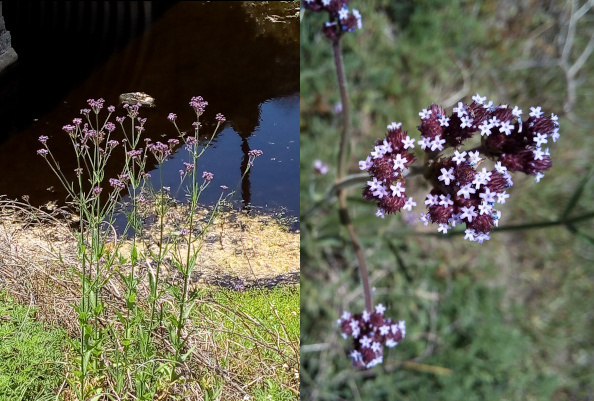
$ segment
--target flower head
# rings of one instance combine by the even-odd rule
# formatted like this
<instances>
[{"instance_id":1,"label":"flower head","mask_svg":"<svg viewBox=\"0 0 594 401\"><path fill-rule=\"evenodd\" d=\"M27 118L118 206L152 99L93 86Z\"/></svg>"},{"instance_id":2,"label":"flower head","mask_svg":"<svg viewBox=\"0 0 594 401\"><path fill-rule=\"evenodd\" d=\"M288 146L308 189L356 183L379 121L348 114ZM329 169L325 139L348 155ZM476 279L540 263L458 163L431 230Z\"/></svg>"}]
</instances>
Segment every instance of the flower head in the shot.
<instances>
[{"instance_id":1,"label":"flower head","mask_svg":"<svg viewBox=\"0 0 594 401\"><path fill-rule=\"evenodd\" d=\"M346 339L352 336L353 342L353 349L349 354L351 358L353 365L358 368L367 369L383 362L383 345L390 348L395 346L405 337L406 329L404 321L394 322L390 319L385 318L384 313L386 309L382 304L375 305L375 311L371 313L366 311L360 314L353 315L349 312L344 312L337 323L341 330L341 336Z\"/></svg>"},{"instance_id":2,"label":"flower head","mask_svg":"<svg viewBox=\"0 0 594 401\"><path fill-rule=\"evenodd\" d=\"M421 133L419 148L427 153L423 175L433 187L424 201L429 213L421 215L421 222L438 224L438 231L445 233L457 224L466 224L466 239L479 242L488 241L490 229L498 224L501 214L495 207L495 203L505 203L509 195L506 191L512 184L511 172L517 171L534 176L538 183L544 176L544 172L552 166L549 150L541 148L551 138L554 142L559 136L558 120L555 115L545 116L540 107L532 107L529 120L521 120L522 110L517 106L511 108L506 105L494 106L492 102L476 93L471 104L458 103L451 115L447 116L445 110L434 103L419 113L421 124L417 127ZM362 194L365 199L377 202L379 218L403 209L411 210L413 204L406 200L403 173L415 159L409 148L406 134L401 130L401 126L389 125L387 139L376 141L374 149L366 160L359 163L361 169L369 172L370 178ZM466 141L475 135L481 137L481 145L463 151ZM495 166L490 170L489 163Z\"/></svg>"}]
</instances>

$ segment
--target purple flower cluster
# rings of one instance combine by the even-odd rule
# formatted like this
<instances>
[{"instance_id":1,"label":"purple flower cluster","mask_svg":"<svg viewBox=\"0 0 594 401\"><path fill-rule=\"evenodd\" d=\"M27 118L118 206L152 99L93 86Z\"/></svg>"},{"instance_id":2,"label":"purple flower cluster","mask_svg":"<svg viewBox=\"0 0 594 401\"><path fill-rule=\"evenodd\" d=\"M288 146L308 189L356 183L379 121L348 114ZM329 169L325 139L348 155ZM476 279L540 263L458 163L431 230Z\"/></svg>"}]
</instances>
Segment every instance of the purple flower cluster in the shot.
<instances>
[{"instance_id":1,"label":"purple flower cluster","mask_svg":"<svg viewBox=\"0 0 594 401\"><path fill-rule=\"evenodd\" d=\"M195 113L199 116L203 114L205 109L208 104L208 102L204 100L201 96L195 96L197 97L192 97L190 103L189 101L190 106L194 109Z\"/></svg>"},{"instance_id":2,"label":"purple flower cluster","mask_svg":"<svg viewBox=\"0 0 594 401\"><path fill-rule=\"evenodd\" d=\"M204 171L202 177L204 180L209 181L209 182L213 180L214 176L215 175L211 172Z\"/></svg>"},{"instance_id":3,"label":"purple flower cluster","mask_svg":"<svg viewBox=\"0 0 594 401\"><path fill-rule=\"evenodd\" d=\"M147 150L151 152L155 157L159 163L162 163L167 157L171 155L171 147L159 141L155 143L147 143Z\"/></svg>"},{"instance_id":4,"label":"purple flower cluster","mask_svg":"<svg viewBox=\"0 0 594 401\"><path fill-rule=\"evenodd\" d=\"M506 191L513 184L510 172L520 172L534 176L538 183L552 164L549 149L542 146L550 140L556 142L560 135L557 115L545 116L540 107L532 107L527 119L521 120L522 110L516 106L496 105L477 94L470 105L459 102L448 117L444 109L434 104L418 113L421 118L419 147L427 153L423 176L433 185L424 202L429 211L419 217L426 225L430 222L438 224L438 231L445 233L451 228L462 223L466 224L465 239L481 243L489 238L492 227L496 227L502 213L494 207L496 203L503 204L509 196ZM369 182L363 193L364 198L378 201L378 217L399 210L405 202L400 195L404 188L389 186L399 176L393 147L394 139L403 137L399 128L395 133L389 132L387 140L376 143L374 151L365 161L360 162L360 169L368 171L373 180ZM476 136L480 137L480 144L466 150L461 149L467 140ZM389 188L398 196L397 200L386 200ZM390 162L394 163L392 177L389 167ZM409 205L417 205L409 198Z\"/></svg>"},{"instance_id":5,"label":"purple flower cluster","mask_svg":"<svg viewBox=\"0 0 594 401\"><path fill-rule=\"evenodd\" d=\"M93 99L88 99L87 102L91 107L95 114L98 114L103 107L105 101L103 101L105 100L101 98L97 100ZM88 112L84 113L82 114L88 114Z\"/></svg>"},{"instance_id":6,"label":"purple flower cluster","mask_svg":"<svg viewBox=\"0 0 594 401\"><path fill-rule=\"evenodd\" d=\"M223 123L227 120L226 119L223 114L219 113L217 113L215 118L219 123Z\"/></svg>"},{"instance_id":7,"label":"purple flower cluster","mask_svg":"<svg viewBox=\"0 0 594 401\"><path fill-rule=\"evenodd\" d=\"M252 150L251 149L248 153L249 156L256 157L261 156L263 153L263 151L256 149Z\"/></svg>"},{"instance_id":8,"label":"purple flower cluster","mask_svg":"<svg viewBox=\"0 0 594 401\"><path fill-rule=\"evenodd\" d=\"M406 331L405 323L403 320L396 323L384 317L385 308L382 304L378 304L375 308L375 312L369 313L367 310L360 314L352 315L349 312L345 311L337 323L341 330L341 334L344 339L353 338L354 344L353 349L349 355L355 367L367 369L383 362L383 345L391 348L395 346L405 337Z\"/></svg>"},{"instance_id":9,"label":"purple flower cluster","mask_svg":"<svg viewBox=\"0 0 594 401\"><path fill-rule=\"evenodd\" d=\"M344 32L352 32L358 29L362 29L362 17L357 9L349 10L348 5L349 0L304 0L304 4L306 9L316 12L328 12L330 21L326 22L322 30L327 37L333 40L338 40Z\"/></svg>"},{"instance_id":10,"label":"purple flower cluster","mask_svg":"<svg viewBox=\"0 0 594 401\"><path fill-rule=\"evenodd\" d=\"M410 210L417 204L411 198L407 199L404 186L405 182L404 175L415 159L409 149L414 148L415 140L409 137L406 132L401 130L401 123L393 123L388 126L386 139L377 141L373 150L366 160L359 163L360 170L367 170L372 178L363 192L363 197L368 200L377 201L378 205L377 215L384 218L386 213L391 214L399 211L403 208Z\"/></svg>"}]
</instances>

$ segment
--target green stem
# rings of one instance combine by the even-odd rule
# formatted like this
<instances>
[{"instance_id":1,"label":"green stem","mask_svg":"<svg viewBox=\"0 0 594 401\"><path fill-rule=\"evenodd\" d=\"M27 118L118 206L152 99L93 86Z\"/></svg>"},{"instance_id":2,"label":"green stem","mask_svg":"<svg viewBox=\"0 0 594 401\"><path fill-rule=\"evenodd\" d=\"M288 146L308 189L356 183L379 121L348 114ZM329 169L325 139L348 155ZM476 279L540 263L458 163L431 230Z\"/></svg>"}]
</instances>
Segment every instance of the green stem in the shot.
<instances>
[{"instance_id":1,"label":"green stem","mask_svg":"<svg viewBox=\"0 0 594 401\"><path fill-rule=\"evenodd\" d=\"M343 131L342 131L338 161L337 183L341 181L345 175L347 167L350 141L350 107L342 57L339 40L335 39L332 43L333 52L341 99L343 119ZM352 244L358 259L365 301L365 307L368 312L372 312L371 290L370 290L368 270L361 245L356 233L348 212L346 194L342 188L338 185L337 190L337 195L339 203L339 215L341 222L347 229Z\"/></svg>"}]
</instances>

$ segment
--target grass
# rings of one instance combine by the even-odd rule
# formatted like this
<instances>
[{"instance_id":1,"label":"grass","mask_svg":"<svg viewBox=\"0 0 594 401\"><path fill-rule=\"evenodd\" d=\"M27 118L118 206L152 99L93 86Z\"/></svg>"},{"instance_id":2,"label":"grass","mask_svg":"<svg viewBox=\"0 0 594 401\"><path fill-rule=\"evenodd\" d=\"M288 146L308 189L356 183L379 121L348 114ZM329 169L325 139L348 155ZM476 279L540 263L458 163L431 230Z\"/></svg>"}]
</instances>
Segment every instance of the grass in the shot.
<instances>
[{"instance_id":1,"label":"grass","mask_svg":"<svg viewBox=\"0 0 594 401\"><path fill-rule=\"evenodd\" d=\"M29 305L19 304L4 291L0 291L0 400L5 401L28 400L42 400L55 399L56 392L64 382L65 365L64 358L68 345L66 330L44 324L36 320L36 308Z\"/></svg>"},{"instance_id":2,"label":"grass","mask_svg":"<svg viewBox=\"0 0 594 401\"><path fill-rule=\"evenodd\" d=\"M299 287L295 285L276 285L278 278L286 275L288 268L293 274L299 266L295 260L296 234L289 233L284 225L263 216L250 217L234 213L227 214L223 226L213 226L210 235L222 236L223 250L219 240L212 242L214 258L232 243L231 237L241 232L241 240L250 246L243 260L236 251L232 260L241 261L241 268L227 271L227 281L216 281L226 269L216 272L204 271L204 280L194 282L193 289L197 291L196 306L190 318L187 329L190 334L187 363L193 373L184 382L156 381L162 394L167 393L171 397L188 395L187 389L194 389L194 396L215 399L240 399L246 396L255 399L268 399L268 394L277 399L298 399L299 385ZM76 265L74 236L64 221L23 204L2 200L0 204L0 251L0 272L3 290L12 295L11 307L26 311L30 294L34 297L35 305L21 331L28 333L28 327L62 327L62 352L54 358L61 370L56 381L47 382L45 395L67 400L75 400L72 380L76 364L76 353L68 350L68 337L76 338L76 317L71 304L76 301L77 286L72 267ZM266 270L271 247L266 242L270 237L275 245L284 240L289 249L280 260L282 267ZM121 307L123 288L120 280L111 280L104 290L111 307ZM110 390L113 378L109 376L92 383L98 389ZM142 355L132 348L127 363L134 367L142 362ZM239 280L243 281L246 289L242 291L232 291L212 284L231 286ZM104 344L107 355L116 346L110 338ZM168 230L176 231L175 221L181 217L174 212ZM12 372L7 377L13 380L12 367L0 371ZM160 326L155 335L159 337L165 334ZM148 291L144 286L139 286L139 292ZM292 281L284 278L279 282L284 283ZM24 400L35 399L27 394ZM173 280L169 283L175 286L177 281ZM267 261L259 264L260 258ZM65 376L71 378L64 383ZM17 324L15 319L10 327Z\"/></svg>"},{"instance_id":3,"label":"grass","mask_svg":"<svg viewBox=\"0 0 594 401\"><path fill-rule=\"evenodd\" d=\"M301 124L302 286L302 398L307 400L374 399L424 400L587 399L594 394L591 366L593 359L592 314L584 302L594 294L592 281L594 253L593 242L575 232L591 233L594 228L591 218L571 228L558 225L546 229L493 232L491 241L482 245L470 243L457 236L433 236L435 229L409 225L400 215L380 220L374 216L375 206L360 200L361 185L348 191L350 212L370 266L375 303L383 302L390 318L407 321L407 338L386 355L384 365L365 372L354 371L346 355L350 345L341 339L334 323L343 310L361 311L363 303L355 257L340 225L334 197L326 195L335 178L341 118L331 112L338 95L330 44L318 31L325 17L306 12L302 24ZM354 115L350 173L358 173L357 160L363 160L391 121L401 121L409 134L418 140L418 112L435 101L450 109L458 100L467 101L477 92L502 103L518 104L525 110L536 105L560 115L562 138L550 147L554 165L540 184L527 177L515 176L508 203L504 204L501 226L553 220L561 216L594 158L594 140L591 134L594 78L592 63L584 65L577 103L569 114L562 113L566 83L559 67L515 68L539 56L556 56L555 39L566 27L557 11L567 8L567 2L535 3L538 12L518 9L512 18L492 1L479 3L431 1L399 2L379 1L349 3L363 14L363 30L345 36L341 42ZM594 181L588 180L570 217L593 211ZM427 189L412 179L406 181L415 200L425 196ZM311 167L317 158L331 165L328 175L316 175ZM577 34L574 53L581 51L589 38Z\"/></svg>"},{"instance_id":4,"label":"grass","mask_svg":"<svg viewBox=\"0 0 594 401\"><path fill-rule=\"evenodd\" d=\"M192 320L197 329L212 332L212 341L208 344L216 348L220 366L225 368L225 374L242 383L253 382L249 391L254 400L298 400L299 362L298 346L299 328L299 286L280 286L271 289L255 288L240 292L212 289L208 290L200 307L194 315ZM0 401L54 399L64 382L64 375L69 362L66 358L69 343L65 330L48 326L36 320L34 309L16 302L3 291L0 295L0 335L2 339L0 346ZM220 390L226 383L216 373L202 368L201 385L212 394L222 394ZM220 327L212 326L219 321Z\"/></svg>"}]
</instances>

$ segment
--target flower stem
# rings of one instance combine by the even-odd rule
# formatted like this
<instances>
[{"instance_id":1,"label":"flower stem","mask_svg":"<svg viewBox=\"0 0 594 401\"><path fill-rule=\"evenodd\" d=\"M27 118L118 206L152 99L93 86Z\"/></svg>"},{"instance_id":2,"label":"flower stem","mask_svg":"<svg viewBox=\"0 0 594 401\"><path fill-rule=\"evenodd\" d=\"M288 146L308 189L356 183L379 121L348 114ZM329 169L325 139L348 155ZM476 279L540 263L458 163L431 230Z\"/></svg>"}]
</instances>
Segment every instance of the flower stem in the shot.
<instances>
[{"instance_id":1,"label":"flower stem","mask_svg":"<svg viewBox=\"0 0 594 401\"><path fill-rule=\"evenodd\" d=\"M341 99L343 119L343 127L338 158L338 170L336 182L340 182L345 175L347 167L350 141L350 111L346 80L339 39L334 39L332 43L333 52ZM337 186L337 194L339 205L339 215L341 222L347 229L352 244L358 259L365 301L365 307L368 312L372 312L372 305L368 271L363 251L348 212L346 194L343 188Z\"/></svg>"}]
</instances>

